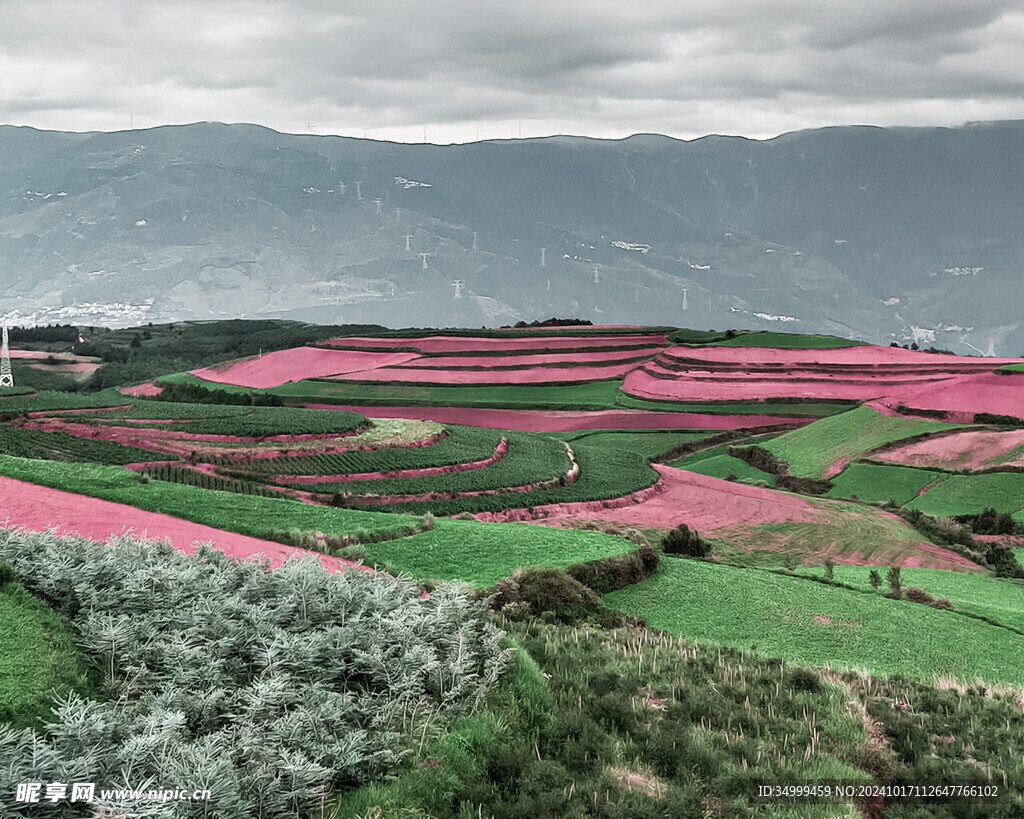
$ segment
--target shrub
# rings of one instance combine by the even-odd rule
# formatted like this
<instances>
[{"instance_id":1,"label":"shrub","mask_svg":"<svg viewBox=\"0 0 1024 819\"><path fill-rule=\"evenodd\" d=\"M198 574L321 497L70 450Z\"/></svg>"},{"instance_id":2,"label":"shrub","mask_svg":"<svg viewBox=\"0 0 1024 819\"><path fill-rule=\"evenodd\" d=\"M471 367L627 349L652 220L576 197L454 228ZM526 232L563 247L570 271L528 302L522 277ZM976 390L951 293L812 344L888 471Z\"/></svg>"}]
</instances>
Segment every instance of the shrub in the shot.
<instances>
[{"instance_id":1,"label":"shrub","mask_svg":"<svg viewBox=\"0 0 1024 819\"><path fill-rule=\"evenodd\" d=\"M933 606L937 608L941 608L946 610L953 611L954 607L953 603L947 598L941 598L934 601Z\"/></svg>"},{"instance_id":2,"label":"shrub","mask_svg":"<svg viewBox=\"0 0 1024 819\"><path fill-rule=\"evenodd\" d=\"M670 530L663 539L661 544L665 553L673 555L682 555L700 558L708 558L712 552L710 544L703 540L695 530L691 530L686 524L680 524L677 528Z\"/></svg>"},{"instance_id":3,"label":"shrub","mask_svg":"<svg viewBox=\"0 0 1024 819\"><path fill-rule=\"evenodd\" d=\"M537 615L548 611L556 620L568 623L585 618L603 608L601 600L593 590L562 570L546 568L518 570L511 579L507 578L498 584L495 600L495 605L501 608L512 603L521 603L528 606L532 614Z\"/></svg>"},{"instance_id":4,"label":"shrub","mask_svg":"<svg viewBox=\"0 0 1024 819\"><path fill-rule=\"evenodd\" d=\"M872 587L877 591L880 587L882 582L878 570L872 569L869 574L869 581Z\"/></svg>"},{"instance_id":5,"label":"shrub","mask_svg":"<svg viewBox=\"0 0 1024 819\"><path fill-rule=\"evenodd\" d=\"M919 603L927 604L931 604L935 603L935 598L923 589L916 587L908 587L905 591L905 595L906 599Z\"/></svg>"},{"instance_id":6,"label":"shrub","mask_svg":"<svg viewBox=\"0 0 1024 819\"><path fill-rule=\"evenodd\" d=\"M818 676L811 670L802 668L798 668L793 670L789 676L789 687L794 690L800 691L817 692L821 687L821 682Z\"/></svg>"},{"instance_id":7,"label":"shrub","mask_svg":"<svg viewBox=\"0 0 1024 819\"><path fill-rule=\"evenodd\" d=\"M824 563L825 577L830 581L834 580L834 562L830 557L825 559Z\"/></svg>"},{"instance_id":8,"label":"shrub","mask_svg":"<svg viewBox=\"0 0 1024 819\"><path fill-rule=\"evenodd\" d=\"M572 565L566 571L570 576L599 594L605 594L644 580L657 570L659 562L658 554L649 546L645 544L636 551L628 554Z\"/></svg>"},{"instance_id":9,"label":"shrub","mask_svg":"<svg viewBox=\"0 0 1024 819\"><path fill-rule=\"evenodd\" d=\"M9 563L0 560L0 587L12 582L16 582L18 579L18 574L14 567Z\"/></svg>"}]
</instances>

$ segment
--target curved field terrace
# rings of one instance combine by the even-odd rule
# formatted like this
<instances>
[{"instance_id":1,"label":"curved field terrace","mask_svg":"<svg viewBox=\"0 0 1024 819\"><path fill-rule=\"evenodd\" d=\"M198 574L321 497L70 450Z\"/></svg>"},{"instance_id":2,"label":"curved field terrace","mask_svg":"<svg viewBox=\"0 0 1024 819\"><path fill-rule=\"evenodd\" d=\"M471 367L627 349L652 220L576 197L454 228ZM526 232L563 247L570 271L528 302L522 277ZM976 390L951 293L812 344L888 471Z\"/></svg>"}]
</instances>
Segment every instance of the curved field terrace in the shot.
<instances>
[{"instance_id":1,"label":"curved field terrace","mask_svg":"<svg viewBox=\"0 0 1024 819\"><path fill-rule=\"evenodd\" d=\"M660 475L658 490L638 502L603 509L598 513L569 504L535 507L533 512L541 522L555 523L596 518L634 526L671 528L683 523L712 539L720 539L740 551L769 551L794 554L801 560L820 561L829 556L837 562L918 566L979 572L978 566L960 555L927 542L894 515L867 507L829 501L822 501L706 476L667 466L655 465Z\"/></svg>"},{"instance_id":2,"label":"curved field terrace","mask_svg":"<svg viewBox=\"0 0 1024 819\"><path fill-rule=\"evenodd\" d=\"M404 406L378 406L368 407L352 405L306 404L309 408L365 411L376 417L387 418L419 418L438 422L497 429L511 429L539 432L564 432L591 429L715 429L726 430L756 428L764 426L796 426L810 423L813 419L805 416L786 416L762 414L750 414L702 413L616 409L588 411L540 410L514 410L483 408Z\"/></svg>"},{"instance_id":3,"label":"curved field terrace","mask_svg":"<svg viewBox=\"0 0 1024 819\"><path fill-rule=\"evenodd\" d=\"M1010 466L1024 468L1024 430L999 431L987 430L962 430L949 435L933 437L873 455L877 460L912 466L950 470L969 470L973 471Z\"/></svg>"},{"instance_id":4,"label":"curved field terrace","mask_svg":"<svg viewBox=\"0 0 1024 819\"><path fill-rule=\"evenodd\" d=\"M210 543L219 550L239 559L269 559L272 567L277 568L288 559L312 555L329 571L342 571L351 567L369 572L373 569L350 561L187 521L165 514L145 511L129 505L107 501L0 476L0 520L5 528L19 527L35 531L53 530L60 534L77 534L94 540L105 541L116 535L129 534L147 538L169 540L175 548L188 554L194 553L197 544Z\"/></svg>"}]
</instances>

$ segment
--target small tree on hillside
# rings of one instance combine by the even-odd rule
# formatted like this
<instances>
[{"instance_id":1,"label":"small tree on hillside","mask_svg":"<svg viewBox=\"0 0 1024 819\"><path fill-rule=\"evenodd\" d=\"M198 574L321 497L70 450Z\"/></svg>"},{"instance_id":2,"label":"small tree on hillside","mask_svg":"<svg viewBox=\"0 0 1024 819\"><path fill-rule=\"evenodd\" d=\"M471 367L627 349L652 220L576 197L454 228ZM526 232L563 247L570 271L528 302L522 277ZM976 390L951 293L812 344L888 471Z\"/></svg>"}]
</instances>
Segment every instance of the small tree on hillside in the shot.
<instances>
[{"instance_id":1,"label":"small tree on hillside","mask_svg":"<svg viewBox=\"0 0 1024 819\"><path fill-rule=\"evenodd\" d=\"M834 562L831 557L825 558L824 565L825 575L826 579L830 581L834 580Z\"/></svg>"},{"instance_id":2,"label":"small tree on hillside","mask_svg":"<svg viewBox=\"0 0 1024 819\"><path fill-rule=\"evenodd\" d=\"M880 588L882 581L878 570L872 569L869 574L869 581L871 585L876 591Z\"/></svg>"},{"instance_id":3,"label":"small tree on hillside","mask_svg":"<svg viewBox=\"0 0 1024 819\"><path fill-rule=\"evenodd\" d=\"M894 566L889 569L887 576L887 580L890 586L890 596L897 600L902 597L902 586L900 572L900 568Z\"/></svg>"},{"instance_id":4,"label":"small tree on hillside","mask_svg":"<svg viewBox=\"0 0 1024 819\"><path fill-rule=\"evenodd\" d=\"M677 528L670 530L662 540L662 546L665 553L673 555L682 555L700 558L708 558L712 552L710 544L703 540L695 530L691 530L686 524L680 524Z\"/></svg>"}]
</instances>

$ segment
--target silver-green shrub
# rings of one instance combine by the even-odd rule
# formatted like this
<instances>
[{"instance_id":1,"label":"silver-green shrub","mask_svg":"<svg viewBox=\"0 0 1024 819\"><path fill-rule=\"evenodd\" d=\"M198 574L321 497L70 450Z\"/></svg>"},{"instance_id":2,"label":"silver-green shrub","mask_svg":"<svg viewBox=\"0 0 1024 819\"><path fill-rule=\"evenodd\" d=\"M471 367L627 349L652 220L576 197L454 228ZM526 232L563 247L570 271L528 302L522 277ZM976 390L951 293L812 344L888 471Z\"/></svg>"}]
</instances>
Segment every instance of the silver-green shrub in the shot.
<instances>
[{"instance_id":1,"label":"silver-green shrub","mask_svg":"<svg viewBox=\"0 0 1024 819\"><path fill-rule=\"evenodd\" d=\"M330 575L313 559L289 563L277 570L250 562L236 562L205 546L190 558L161 542L140 542L124 536L103 544L45 533L0 531L0 559L12 563L27 589L47 600L78 629L84 649L103 676L103 702L72 695L58 705L44 735L0 728L0 791L6 802L20 782L96 782L99 787L209 787L214 793L210 802L126 805L131 816L279 817L300 815L336 787L367 781L393 771L403 753L402 724L412 713L428 711L455 714L471 712L509 664L508 653L498 646L502 633L491 624L485 606L458 585L443 585L425 600L411 581L356 571ZM68 803L19 808L24 816L83 816L82 808Z\"/></svg>"}]
</instances>

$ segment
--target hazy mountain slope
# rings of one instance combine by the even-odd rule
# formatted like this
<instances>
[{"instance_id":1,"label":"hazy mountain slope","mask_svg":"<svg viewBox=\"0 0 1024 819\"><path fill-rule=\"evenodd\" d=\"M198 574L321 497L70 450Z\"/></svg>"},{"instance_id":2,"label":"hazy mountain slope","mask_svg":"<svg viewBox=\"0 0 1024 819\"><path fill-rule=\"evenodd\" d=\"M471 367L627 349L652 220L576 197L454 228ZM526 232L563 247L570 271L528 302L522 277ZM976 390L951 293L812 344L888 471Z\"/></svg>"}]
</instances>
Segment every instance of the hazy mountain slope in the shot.
<instances>
[{"instance_id":1,"label":"hazy mountain slope","mask_svg":"<svg viewBox=\"0 0 1024 819\"><path fill-rule=\"evenodd\" d=\"M912 339L960 350L1020 354L1024 349L1019 274L1024 253L1024 122L1006 122L947 129L834 128L788 134L768 142L718 136L687 142L643 134L616 142L564 137L455 146L403 145L345 138L283 135L257 126L204 124L107 134L64 134L0 126L0 260L7 312L22 321L86 317L114 322L227 315L278 316L336 322L471 326L567 314L612 323L671 323L702 327L780 327L803 332L826 331L879 341Z\"/></svg>"}]
</instances>

